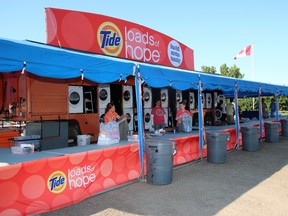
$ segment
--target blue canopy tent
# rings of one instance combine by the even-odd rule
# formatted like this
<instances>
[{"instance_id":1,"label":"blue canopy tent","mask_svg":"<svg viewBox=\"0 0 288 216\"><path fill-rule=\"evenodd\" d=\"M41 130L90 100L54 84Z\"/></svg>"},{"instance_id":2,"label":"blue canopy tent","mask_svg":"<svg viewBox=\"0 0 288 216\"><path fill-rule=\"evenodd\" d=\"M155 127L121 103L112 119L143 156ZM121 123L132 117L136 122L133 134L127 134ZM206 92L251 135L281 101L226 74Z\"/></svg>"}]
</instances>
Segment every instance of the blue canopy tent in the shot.
<instances>
[{"instance_id":1,"label":"blue canopy tent","mask_svg":"<svg viewBox=\"0 0 288 216\"><path fill-rule=\"evenodd\" d=\"M155 88L170 87L179 90L198 89L198 98L201 97L202 90L222 90L226 96L237 97L255 97L260 94L266 96L271 95L275 95L277 100L277 95L288 95L288 87L248 81L215 75L160 66L138 63L136 67L134 62L100 55L83 53L32 42L26 41L18 41L3 39L0 38L0 73L11 72L22 70L24 72L25 70L36 75L49 78L62 79L67 79L81 77L99 83L109 83L121 79L125 80L129 75L134 75L135 79L137 104L137 108L142 110L141 90L140 85L145 82L148 85ZM143 150L144 143L143 134L139 144L139 151L141 166L141 170L143 170ZM200 147L202 150L203 142L203 133L204 129L201 115L199 115L200 143ZM138 116L138 130L143 131L142 117ZM202 113L202 106L200 106L198 111ZM135 67L137 70L137 76L135 76Z\"/></svg>"},{"instance_id":2,"label":"blue canopy tent","mask_svg":"<svg viewBox=\"0 0 288 216\"><path fill-rule=\"evenodd\" d=\"M100 83L107 83L116 81L121 77L125 80L129 75L133 75L133 66L136 65L132 62L94 54L90 54L72 51L70 50L58 48L52 46L25 41L17 41L0 39L0 72L10 72L22 70L23 68L33 74L44 77L60 79L66 79L80 77L84 77L89 80Z\"/></svg>"},{"instance_id":3,"label":"blue canopy tent","mask_svg":"<svg viewBox=\"0 0 288 216\"><path fill-rule=\"evenodd\" d=\"M219 75L215 75L204 73L177 69L160 66L155 66L141 63L140 66L141 77L148 86L155 88L171 87L177 90L198 89L198 100L199 102L203 90L221 90L227 98L235 97L236 107L236 136L237 140L236 147L238 146L238 137L240 126L238 107L238 97L245 97L276 96L276 101L278 95L288 95L288 87L269 84L228 77L224 77ZM202 151L205 135L205 129L203 123L203 108L201 103L198 104L199 116L198 114L199 122L200 150ZM262 117L260 119L260 129L262 132ZM275 119L278 120L278 112ZM258 107L262 107L260 103ZM262 115L260 110L260 115Z\"/></svg>"}]
</instances>

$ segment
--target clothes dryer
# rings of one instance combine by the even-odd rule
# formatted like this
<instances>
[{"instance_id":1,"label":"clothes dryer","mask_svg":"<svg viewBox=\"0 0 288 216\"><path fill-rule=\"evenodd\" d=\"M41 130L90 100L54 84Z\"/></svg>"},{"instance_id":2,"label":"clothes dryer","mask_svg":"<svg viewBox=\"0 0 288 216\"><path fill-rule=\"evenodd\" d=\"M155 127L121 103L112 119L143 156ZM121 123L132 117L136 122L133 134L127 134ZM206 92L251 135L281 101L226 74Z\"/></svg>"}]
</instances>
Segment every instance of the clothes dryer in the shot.
<instances>
[{"instance_id":1,"label":"clothes dryer","mask_svg":"<svg viewBox=\"0 0 288 216\"><path fill-rule=\"evenodd\" d=\"M84 98L83 91L83 87L81 86L69 86L68 89L69 109L69 113L83 113L84 107L83 96Z\"/></svg>"},{"instance_id":2,"label":"clothes dryer","mask_svg":"<svg viewBox=\"0 0 288 216\"><path fill-rule=\"evenodd\" d=\"M132 108L133 106L133 91L132 86L123 86L123 105L124 109L127 108Z\"/></svg>"},{"instance_id":3,"label":"clothes dryer","mask_svg":"<svg viewBox=\"0 0 288 216\"><path fill-rule=\"evenodd\" d=\"M205 95L205 99L206 107L207 109L211 109L212 107L212 93L206 93Z\"/></svg>"},{"instance_id":4,"label":"clothes dryer","mask_svg":"<svg viewBox=\"0 0 288 216\"><path fill-rule=\"evenodd\" d=\"M161 104L163 108L165 108L169 106L168 90L167 88L163 88L162 90L161 88Z\"/></svg>"},{"instance_id":5,"label":"clothes dryer","mask_svg":"<svg viewBox=\"0 0 288 216\"><path fill-rule=\"evenodd\" d=\"M100 123L104 123L105 111L104 107L103 109L102 107L99 111L99 121Z\"/></svg>"},{"instance_id":6,"label":"clothes dryer","mask_svg":"<svg viewBox=\"0 0 288 216\"><path fill-rule=\"evenodd\" d=\"M99 106L100 109L104 108L105 109L107 105L110 101L110 85L108 84L99 84L98 88L98 92Z\"/></svg>"},{"instance_id":7,"label":"clothes dryer","mask_svg":"<svg viewBox=\"0 0 288 216\"><path fill-rule=\"evenodd\" d=\"M195 109L195 92L189 92L189 100L190 110L193 109Z\"/></svg>"},{"instance_id":8,"label":"clothes dryer","mask_svg":"<svg viewBox=\"0 0 288 216\"><path fill-rule=\"evenodd\" d=\"M133 118L134 120L133 112L133 108L124 108L124 114L126 114L128 116L127 121L129 129L129 131L133 131L134 130L133 125L134 125Z\"/></svg>"},{"instance_id":9,"label":"clothes dryer","mask_svg":"<svg viewBox=\"0 0 288 216\"><path fill-rule=\"evenodd\" d=\"M143 96L144 104L144 108L152 108L152 92L151 88L145 87L143 89Z\"/></svg>"},{"instance_id":10,"label":"clothes dryer","mask_svg":"<svg viewBox=\"0 0 288 216\"><path fill-rule=\"evenodd\" d=\"M177 110L180 109L180 101L181 103L183 99L182 96L182 91L178 90L176 90L176 106Z\"/></svg>"},{"instance_id":11,"label":"clothes dryer","mask_svg":"<svg viewBox=\"0 0 288 216\"><path fill-rule=\"evenodd\" d=\"M153 119L151 117L151 108L145 108L144 111L144 116L145 130L150 130L148 131L152 130L152 123Z\"/></svg>"}]
</instances>

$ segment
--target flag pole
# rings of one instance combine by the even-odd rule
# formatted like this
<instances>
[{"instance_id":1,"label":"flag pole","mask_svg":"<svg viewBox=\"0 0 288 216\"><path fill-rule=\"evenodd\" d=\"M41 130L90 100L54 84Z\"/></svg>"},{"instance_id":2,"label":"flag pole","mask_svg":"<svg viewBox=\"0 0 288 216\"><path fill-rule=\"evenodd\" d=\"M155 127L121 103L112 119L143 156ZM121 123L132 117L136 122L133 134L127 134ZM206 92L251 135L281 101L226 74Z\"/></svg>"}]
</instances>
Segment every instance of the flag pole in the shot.
<instances>
[{"instance_id":1,"label":"flag pole","mask_svg":"<svg viewBox=\"0 0 288 216\"><path fill-rule=\"evenodd\" d=\"M252 54L251 63L251 67L252 81L255 81L254 66L254 44L252 41L252 48L251 50ZM253 111L255 108L255 104L254 106L255 102L255 97L252 98L252 104L253 102L252 107Z\"/></svg>"}]
</instances>

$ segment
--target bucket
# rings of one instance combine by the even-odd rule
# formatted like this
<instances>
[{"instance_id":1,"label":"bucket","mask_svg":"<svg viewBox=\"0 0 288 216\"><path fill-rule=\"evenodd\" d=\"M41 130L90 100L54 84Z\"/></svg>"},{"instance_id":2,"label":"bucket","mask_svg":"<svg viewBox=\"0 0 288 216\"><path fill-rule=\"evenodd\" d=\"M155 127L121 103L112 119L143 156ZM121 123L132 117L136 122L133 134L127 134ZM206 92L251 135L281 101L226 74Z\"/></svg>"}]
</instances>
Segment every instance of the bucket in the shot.
<instances>
[{"instance_id":1,"label":"bucket","mask_svg":"<svg viewBox=\"0 0 288 216\"><path fill-rule=\"evenodd\" d=\"M92 136L88 135L77 135L77 144L78 146L89 145L90 143L90 137Z\"/></svg>"}]
</instances>

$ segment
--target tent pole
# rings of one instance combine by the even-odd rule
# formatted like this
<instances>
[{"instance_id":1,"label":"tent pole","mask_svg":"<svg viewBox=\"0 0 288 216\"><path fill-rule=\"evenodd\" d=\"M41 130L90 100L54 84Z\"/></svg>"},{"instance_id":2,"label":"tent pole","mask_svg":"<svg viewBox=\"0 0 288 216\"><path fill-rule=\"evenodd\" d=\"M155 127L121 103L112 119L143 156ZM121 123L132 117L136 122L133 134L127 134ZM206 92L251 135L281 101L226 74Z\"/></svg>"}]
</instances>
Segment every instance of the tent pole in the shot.
<instances>
[{"instance_id":1,"label":"tent pole","mask_svg":"<svg viewBox=\"0 0 288 216\"><path fill-rule=\"evenodd\" d=\"M276 122L279 122L279 111L278 96L278 90L276 90L275 98L276 108L276 117L275 115L276 119Z\"/></svg>"},{"instance_id":2,"label":"tent pole","mask_svg":"<svg viewBox=\"0 0 288 216\"><path fill-rule=\"evenodd\" d=\"M144 175L144 138L143 123L143 119L142 100L142 92L141 87L142 83L140 73L140 69L138 64L137 67L135 75L135 89L137 108L138 131L139 143L139 149L140 167L141 172L140 177L140 181L144 181L145 180Z\"/></svg>"},{"instance_id":3,"label":"tent pole","mask_svg":"<svg viewBox=\"0 0 288 216\"><path fill-rule=\"evenodd\" d=\"M260 86L259 88L258 95L258 99L259 115L259 125L260 135L260 139L264 138L263 137L263 114L262 99L262 90Z\"/></svg>"},{"instance_id":4,"label":"tent pole","mask_svg":"<svg viewBox=\"0 0 288 216\"><path fill-rule=\"evenodd\" d=\"M204 130L203 125L203 115L202 98L202 85L200 77L200 75L199 74L198 89L198 116L199 132L199 139L200 153L201 160L203 156L203 134Z\"/></svg>"},{"instance_id":5,"label":"tent pole","mask_svg":"<svg viewBox=\"0 0 288 216\"><path fill-rule=\"evenodd\" d=\"M235 100L235 116L236 120L235 118L236 123L235 121L236 131L236 144L235 148L238 149L239 147L239 131L240 125L238 104L238 86L236 82L235 84L234 98Z\"/></svg>"}]
</instances>

